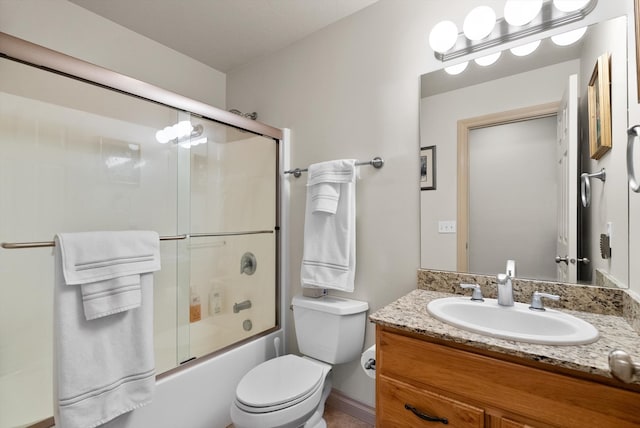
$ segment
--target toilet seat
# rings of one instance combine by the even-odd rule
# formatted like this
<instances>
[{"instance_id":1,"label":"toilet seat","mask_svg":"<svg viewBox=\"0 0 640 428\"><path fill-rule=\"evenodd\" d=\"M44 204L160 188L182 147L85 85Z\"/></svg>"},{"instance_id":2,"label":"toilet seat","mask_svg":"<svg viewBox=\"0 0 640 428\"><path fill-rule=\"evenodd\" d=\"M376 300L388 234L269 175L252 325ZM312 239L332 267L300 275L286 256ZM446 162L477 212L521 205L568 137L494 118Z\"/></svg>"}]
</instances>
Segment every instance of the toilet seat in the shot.
<instances>
[{"instance_id":1,"label":"toilet seat","mask_svg":"<svg viewBox=\"0 0 640 428\"><path fill-rule=\"evenodd\" d=\"M286 355L266 361L254 368L243 377L236 390L236 405L245 412L252 413L267 413L291 407L309 398L322 388L326 373L326 368L321 365L310 360L293 355Z\"/></svg>"}]
</instances>

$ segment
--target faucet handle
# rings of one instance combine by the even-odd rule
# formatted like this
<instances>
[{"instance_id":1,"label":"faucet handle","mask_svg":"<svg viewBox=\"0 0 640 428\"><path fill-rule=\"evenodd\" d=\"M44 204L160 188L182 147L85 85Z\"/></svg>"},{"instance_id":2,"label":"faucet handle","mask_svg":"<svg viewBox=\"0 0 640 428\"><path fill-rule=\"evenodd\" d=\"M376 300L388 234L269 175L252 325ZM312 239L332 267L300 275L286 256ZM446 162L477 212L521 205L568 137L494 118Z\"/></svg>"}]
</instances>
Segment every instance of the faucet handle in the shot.
<instances>
[{"instance_id":1,"label":"faucet handle","mask_svg":"<svg viewBox=\"0 0 640 428\"><path fill-rule=\"evenodd\" d=\"M464 289L473 289L473 291L471 299L473 301L484 301L481 288L478 284L466 284L460 283L460 287Z\"/></svg>"},{"instance_id":2,"label":"faucet handle","mask_svg":"<svg viewBox=\"0 0 640 428\"><path fill-rule=\"evenodd\" d=\"M560 300L560 296L558 295L551 294L535 291L532 296L532 301L529 309L534 310L541 311L545 311L542 299L543 297L546 298L557 301Z\"/></svg>"}]
</instances>

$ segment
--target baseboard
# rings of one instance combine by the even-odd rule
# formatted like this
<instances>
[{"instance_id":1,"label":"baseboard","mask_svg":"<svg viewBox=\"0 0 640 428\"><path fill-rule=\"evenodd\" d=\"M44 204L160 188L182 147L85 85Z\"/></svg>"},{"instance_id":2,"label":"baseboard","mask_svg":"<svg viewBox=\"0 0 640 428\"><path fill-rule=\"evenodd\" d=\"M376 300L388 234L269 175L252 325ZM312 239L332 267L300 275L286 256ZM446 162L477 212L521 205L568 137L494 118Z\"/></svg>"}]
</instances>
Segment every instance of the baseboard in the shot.
<instances>
[{"instance_id":1,"label":"baseboard","mask_svg":"<svg viewBox=\"0 0 640 428\"><path fill-rule=\"evenodd\" d=\"M362 421L375 427L375 408L369 406L365 404L352 399L335 390L332 390L327 400L326 404L336 409Z\"/></svg>"}]
</instances>

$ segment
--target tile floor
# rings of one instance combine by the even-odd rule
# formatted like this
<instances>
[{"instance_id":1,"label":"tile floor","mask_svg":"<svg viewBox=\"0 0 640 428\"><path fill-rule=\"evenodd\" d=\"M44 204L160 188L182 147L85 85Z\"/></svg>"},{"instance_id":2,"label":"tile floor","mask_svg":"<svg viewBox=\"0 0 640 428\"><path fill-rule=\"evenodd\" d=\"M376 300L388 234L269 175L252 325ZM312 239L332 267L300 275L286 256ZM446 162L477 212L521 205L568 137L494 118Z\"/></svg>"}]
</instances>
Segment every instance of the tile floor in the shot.
<instances>
[{"instance_id":1,"label":"tile floor","mask_svg":"<svg viewBox=\"0 0 640 428\"><path fill-rule=\"evenodd\" d=\"M324 417L327 423L327 428L374 428L374 426L362 421L347 414L337 410L327 405L325 409Z\"/></svg>"},{"instance_id":2,"label":"tile floor","mask_svg":"<svg viewBox=\"0 0 640 428\"><path fill-rule=\"evenodd\" d=\"M324 416L327 424L327 428L374 428L374 426L364 422L345 413L335 409L330 406L326 406ZM230 425L226 428L233 428L233 425Z\"/></svg>"}]
</instances>

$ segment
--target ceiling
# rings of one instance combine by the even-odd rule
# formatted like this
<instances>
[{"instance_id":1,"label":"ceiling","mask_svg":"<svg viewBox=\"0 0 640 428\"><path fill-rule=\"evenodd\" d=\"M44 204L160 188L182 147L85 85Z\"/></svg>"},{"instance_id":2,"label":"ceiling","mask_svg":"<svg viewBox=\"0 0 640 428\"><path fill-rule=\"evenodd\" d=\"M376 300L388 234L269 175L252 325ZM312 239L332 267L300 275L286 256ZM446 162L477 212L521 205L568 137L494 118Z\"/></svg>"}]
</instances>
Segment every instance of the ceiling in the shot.
<instances>
[{"instance_id":1,"label":"ceiling","mask_svg":"<svg viewBox=\"0 0 640 428\"><path fill-rule=\"evenodd\" d=\"M71 2L225 73L283 48L321 29L376 2L378 0L107 0L70 0Z\"/></svg>"}]
</instances>

